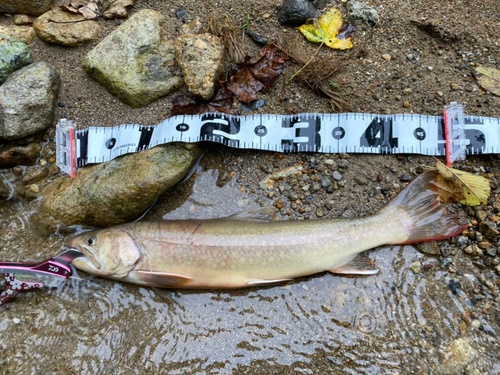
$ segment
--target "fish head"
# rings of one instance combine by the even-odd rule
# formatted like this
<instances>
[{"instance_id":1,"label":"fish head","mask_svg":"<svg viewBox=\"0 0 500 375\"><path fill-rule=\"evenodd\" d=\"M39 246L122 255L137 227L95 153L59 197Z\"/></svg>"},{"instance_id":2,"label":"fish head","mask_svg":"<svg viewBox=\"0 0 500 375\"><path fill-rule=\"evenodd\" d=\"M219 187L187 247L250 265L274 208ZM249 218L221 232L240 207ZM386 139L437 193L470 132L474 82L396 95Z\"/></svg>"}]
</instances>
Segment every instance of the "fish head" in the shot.
<instances>
[{"instance_id":1,"label":"fish head","mask_svg":"<svg viewBox=\"0 0 500 375\"><path fill-rule=\"evenodd\" d=\"M69 240L67 244L70 248L80 251L84 256L76 258L71 263L80 270L96 275L117 278L125 277L131 271L142 256L141 249L131 232L123 228L116 227L88 232L76 236Z\"/></svg>"}]
</instances>

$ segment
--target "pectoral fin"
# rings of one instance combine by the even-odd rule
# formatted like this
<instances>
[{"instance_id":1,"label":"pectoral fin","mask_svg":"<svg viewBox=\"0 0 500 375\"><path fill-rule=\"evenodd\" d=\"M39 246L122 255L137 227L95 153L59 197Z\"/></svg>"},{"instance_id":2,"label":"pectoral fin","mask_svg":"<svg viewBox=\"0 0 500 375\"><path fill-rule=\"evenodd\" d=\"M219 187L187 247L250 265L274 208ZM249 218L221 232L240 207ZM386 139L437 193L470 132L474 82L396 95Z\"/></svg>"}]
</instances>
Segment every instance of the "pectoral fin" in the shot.
<instances>
[{"instance_id":1,"label":"pectoral fin","mask_svg":"<svg viewBox=\"0 0 500 375\"><path fill-rule=\"evenodd\" d=\"M182 287L190 284L193 280L193 278L187 276L176 274L160 272L149 271L143 270L136 270L135 273L137 277L146 283L151 286L162 288Z\"/></svg>"},{"instance_id":2,"label":"pectoral fin","mask_svg":"<svg viewBox=\"0 0 500 375\"><path fill-rule=\"evenodd\" d=\"M367 275L375 275L380 271L374 267L369 258L364 254L358 254L353 258L346 263L334 269L329 270L329 272L339 274Z\"/></svg>"},{"instance_id":3,"label":"pectoral fin","mask_svg":"<svg viewBox=\"0 0 500 375\"><path fill-rule=\"evenodd\" d=\"M250 280L246 280L246 285L249 286L269 285L280 283L293 280L294 279L268 279L270 280L264 279L248 279Z\"/></svg>"}]
</instances>

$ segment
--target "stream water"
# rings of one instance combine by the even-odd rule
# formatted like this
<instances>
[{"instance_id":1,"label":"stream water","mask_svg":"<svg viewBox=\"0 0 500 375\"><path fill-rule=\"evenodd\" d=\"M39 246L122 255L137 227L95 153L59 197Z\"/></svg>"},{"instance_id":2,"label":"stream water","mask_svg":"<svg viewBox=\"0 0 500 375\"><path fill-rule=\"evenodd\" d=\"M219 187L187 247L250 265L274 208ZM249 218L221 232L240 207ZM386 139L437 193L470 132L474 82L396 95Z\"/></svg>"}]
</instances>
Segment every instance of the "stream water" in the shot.
<instances>
[{"instance_id":1,"label":"stream water","mask_svg":"<svg viewBox=\"0 0 500 375\"><path fill-rule=\"evenodd\" d=\"M227 291L188 291L145 288L95 277L82 280L70 280L56 288L23 293L0 309L0 371L4 374L221 374L242 373L249 374L326 374L440 374L447 349L454 340L465 338L472 349L468 363L459 368L469 374L500 374L500 353L496 339L500 331L497 298L483 286L484 279L492 278L492 271L487 269L457 274L448 272L439 260L419 253L412 245L376 248L368 254L380 270L378 275L367 277L341 277L328 274L320 274L278 286ZM242 210L258 208L256 193L242 187L237 174L221 187L217 185L220 171L199 167L196 174L172 194L182 197L167 212L157 206L147 216L168 219L191 217L205 218L229 215ZM9 201L0 206L1 260L38 261L52 256L64 248L64 237L39 238L29 230L29 216L37 202ZM417 259L423 266L417 275L409 268ZM494 313L481 314L482 308Z\"/></svg>"}]
</instances>

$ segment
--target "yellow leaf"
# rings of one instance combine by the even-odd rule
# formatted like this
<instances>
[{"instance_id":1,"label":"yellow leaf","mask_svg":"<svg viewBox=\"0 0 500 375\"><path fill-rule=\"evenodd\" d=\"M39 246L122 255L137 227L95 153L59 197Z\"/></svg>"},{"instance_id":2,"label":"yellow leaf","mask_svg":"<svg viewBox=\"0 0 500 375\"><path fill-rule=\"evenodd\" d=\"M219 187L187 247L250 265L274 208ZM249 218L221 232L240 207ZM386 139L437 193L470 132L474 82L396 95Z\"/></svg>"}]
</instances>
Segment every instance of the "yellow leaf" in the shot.
<instances>
[{"instance_id":1,"label":"yellow leaf","mask_svg":"<svg viewBox=\"0 0 500 375\"><path fill-rule=\"evenodd\" d=\"M476 69L472 70L472 74L477 78L480 85L486 90L492 93L500 96L500 70L493 68L479 66Z\"/></svg>"},{"instance_id":2,"label":"yellow leaf","mask_svg":"<svg viewBox=\"0 0 500 375\"><path fill-rule=\"evenodd\" d=\"M314 19L312 24L308 23L298 27L302 34L311 42L323 43L332 48L339 49L350 49L353 45L351 37L355 30L354 26L347 23L342 20L340 11L333 7L332 9L318 19L319 20Z\"/></svg>"},{"instance_id":3,"label":"yellow leaf","mask_svg":"<svg viewBox=\"0 0 500 375\"><path fill-rule=\"evenodd\" d=\"M470 206L475 206L481 204L486 204L488 198L490 194L490 190L489 181L485 178L481 176L477 176L470 173L451 168L438 161L437 160L436 166L441 176L449 182L457 185L462 189L465 199L458 200L460 203Z\"/></svg>"}]
</instances>

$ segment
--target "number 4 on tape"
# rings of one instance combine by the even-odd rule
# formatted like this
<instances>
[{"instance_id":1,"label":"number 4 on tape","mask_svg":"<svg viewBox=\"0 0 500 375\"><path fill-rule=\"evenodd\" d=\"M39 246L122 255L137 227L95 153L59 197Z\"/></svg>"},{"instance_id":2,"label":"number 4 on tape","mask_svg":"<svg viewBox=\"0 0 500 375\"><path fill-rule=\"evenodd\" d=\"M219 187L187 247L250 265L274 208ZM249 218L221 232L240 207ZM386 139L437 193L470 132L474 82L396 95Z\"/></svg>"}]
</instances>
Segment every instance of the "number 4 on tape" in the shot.
<instances>
[{"instance_id":1,"label":"number 4 on tape","mask_svg":"<svg viewBox=\"0 0 500 375\"><path fill-rule=\"evenodd\" d=\"M411 116L415 131L408 135L408 123L396 121L403 115L386 116L363 114L346 114L342 115L320 114L307 114L290 116L272 115L259 115L243 117L216 114L172 117L155 126L122 125L111 128L94 127L83 130L75 130L75 123L66 119L61 119L56 128L56 142L57 164L61 169L75 179L77 168L86 164L107 161L126 153L141 151L167 142L194 142L206 140L225 144L231 147L264 149L285 152L307 151L328 152L332 149L340 151L340 140L343 149L354 152L383 153L401 152L412 148L416 138L420 142L425 139L425 132L419 124L431 122L437 128L444 129L444 139L426 140L425 146L420 147L420 153L428 155L446 155L448 167L456 160L464 160L467 151L468 153L463 106L453 102L444 108L444 117L416 115ZM262 143L262 137L267 137L271 139ZM484 148L480 148L475 151L482 154ZM366 129L360 137L359 129ZM295 130L283 133L282 129ZM479 119L490 122L495 119ZM469 132L478 130L468 128ZM402 133L393 138L393 134ZM447 147L442 147L442 141Z\"/></svg>"}]
</instances>

